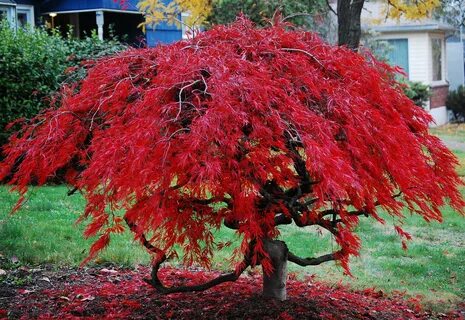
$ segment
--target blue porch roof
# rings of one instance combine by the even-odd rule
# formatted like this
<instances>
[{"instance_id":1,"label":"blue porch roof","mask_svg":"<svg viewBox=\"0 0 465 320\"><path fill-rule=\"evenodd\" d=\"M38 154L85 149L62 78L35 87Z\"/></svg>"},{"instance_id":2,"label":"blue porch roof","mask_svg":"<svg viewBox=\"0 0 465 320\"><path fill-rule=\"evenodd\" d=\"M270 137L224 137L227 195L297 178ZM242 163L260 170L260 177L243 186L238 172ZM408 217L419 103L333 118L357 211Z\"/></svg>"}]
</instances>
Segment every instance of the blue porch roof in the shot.
<instances>
[{"instance_id":1,"label":"blue porch roof","mask_svg":"<svg viewBox=\"0 0 465 320\"><path fill-rule=\"evenodd\" d=\"M109 0L78 0L80 1L72 0L44 0L40 1L37 1L37 5L39 6L42 13L55 12L78 12L100 10L122 11L126 11L137 12L138 10L136 5L138 1L136 0L128 0L127 4L124 8L120 5L119 1Z\"/></svg>"}]
</instances>

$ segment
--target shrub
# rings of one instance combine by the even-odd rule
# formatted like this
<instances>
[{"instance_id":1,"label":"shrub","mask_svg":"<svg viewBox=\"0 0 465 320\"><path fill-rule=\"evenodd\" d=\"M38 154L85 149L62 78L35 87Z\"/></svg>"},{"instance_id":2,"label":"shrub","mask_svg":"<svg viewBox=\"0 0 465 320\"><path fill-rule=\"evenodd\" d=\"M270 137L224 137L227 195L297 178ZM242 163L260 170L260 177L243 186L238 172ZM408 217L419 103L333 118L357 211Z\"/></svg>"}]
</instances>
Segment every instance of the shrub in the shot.
<instances>
[{"instance_id":1,"label":"shrub","mask_svg":"<svg viewBox=\"0 0 465 320\"><path fill-rule=\"evenodd\" d=\"M8 135L5 125L18 118L30 118L49 105L49 98L61 85L64 81L71 82L84 78L86 74L82 61L92 60L118 52L127 47L114 39L103 42L97 39L95 35L80 40L69 37L65 39L55 32L50 33L41 28L12 30L7 22L1 22L0 27L0 92L3 92L0 96L0 146L5 143ZM70 67L74 67L75 72L65 74L65 70Z\"/></svg>"},{"instance_id":2,"label":"shrub","mask_svg":"<svg viewBox=\"0 0 465 320\"><path fill-rule=\"evenodd\" d=\"M9 122L22 117L28 118L34 115L46 105L45 98L55 91L59 87L60 77L67 66L66 59L69 51L64 41L56 34L49 34L43 29L26 30L22 29L14 30L5 22L1 22L0 27L0 92L3 92L0 96L0 145L6 141L7 133L3 130Z\"/></svg>"},{"instance_id":3,"label":"shrub","mask_svg":"<svg viewBox=\"0 0 465 320\"><path fill-rule=\"evenodd\" d=\"M429 86L424 84L420 82L409 81L407 80L403 80L402 82L406 85L402 88L406 96L410 98L417 106L424 107L425 105L428 101L431 95L430 89Z\"/></svg>"},{"instance_id":4,"label":"shrub","mask_svg":"<svg viewBox=\"0 0 465 320\"><path fill-rule=\"evenodd\" d=\"M86 75L86 67L82 65L82 61L97 60L106 56L113 55L123 50L127 49L128 46L119 41L112 33L111 27L110 29L110 39L103 41L99 40L97 34L94 32L89 36L82 39L73 38L70 31L66 40L65 40L69 53L68 59L67 59L69 67L75 67L74 72L68 74L66 81L68 82L72 82L83 79Z\"/></svg>"},{"instance_id":5,"label":"shrub","mask_svg":"<svg viewBox=\"0 0 465 320\"><path fill-rule=\"evenodd\" d=\"M449 92L446 103L446 107L450 110L451 110L453 114L456 121L461 122L465 121L465 87L462 85L455 90Z\"/></svg>"}]
</instances>

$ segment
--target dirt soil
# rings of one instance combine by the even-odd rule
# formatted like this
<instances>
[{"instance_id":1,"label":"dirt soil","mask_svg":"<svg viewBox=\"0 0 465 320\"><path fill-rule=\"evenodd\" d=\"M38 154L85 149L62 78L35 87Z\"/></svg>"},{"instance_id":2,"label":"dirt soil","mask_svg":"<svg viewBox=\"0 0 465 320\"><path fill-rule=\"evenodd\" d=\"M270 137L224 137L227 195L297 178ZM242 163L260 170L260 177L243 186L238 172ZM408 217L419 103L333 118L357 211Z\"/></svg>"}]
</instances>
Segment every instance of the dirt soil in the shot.
<instances>
[{"instance_id":1,"label":"dirt soil","mask_svg":"<svg viewBox=\"0 0 465 320\"><path fill-rule=\"evenodd\" d=\"M226 283L204 292L167 295L161 295L143 281L143 277L149 275L149 270L146 266L131 270L109 267L75 269L71 268L62 268L56 269L52 265L33 269L22 267L6 271L0 278L0 319L285 319L427 319L465 319L465 305L459 306L458 310L445 314L423 310L418 299L407 299L401 295L386 295L382 292L370 289L362 291L352 291L347 288L330 286L314 281L311 277L302 282L291 278L288 282L288 301L282 302L264 299L260 296L261 276L258 272L245 274L236 283ZM166 268L160 271L162 279L168 284L185 284L197 283L210 279L219 273L171 268Z\"/></svg>"}]
</instances>

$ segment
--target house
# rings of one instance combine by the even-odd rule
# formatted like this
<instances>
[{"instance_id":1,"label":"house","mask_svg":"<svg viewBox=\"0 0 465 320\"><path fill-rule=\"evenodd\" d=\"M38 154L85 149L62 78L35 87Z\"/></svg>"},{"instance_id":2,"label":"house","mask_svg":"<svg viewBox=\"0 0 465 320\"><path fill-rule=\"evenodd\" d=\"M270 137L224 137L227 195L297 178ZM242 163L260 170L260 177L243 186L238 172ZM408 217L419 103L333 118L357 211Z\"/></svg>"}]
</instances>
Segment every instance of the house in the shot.
<instances>
[{"instance_id":1,"label":"house","mask_svg":"<svg viewBox=\"0 0 465 320\"><path fill-rule=\"evenodd\" d=\"M45 24L51 27L58 27L64 34L68 31L70 25L75 36L80 37L86 34L90 34L92 30L96 30L99 38L103 39L110 35L110 31L117 35L126 35L129 43L135 45L146 44L151 47L159 43L169 43L183 38L183 31L180 27L164 24L160 24L153 28L147 28L145 35L138 26L143 21L143 17L136 7L137 0L129 0L123 9L118 1L110 0L0 0L0 17L6 18L15 27L21 27L27 25Z\"/></svg>"},{"instance_id":2,"label":"house","mask_svg":"<svg viewBox=\"0 0 465 320\"><path fill-rule=\"evenodd\" d=\"M450 90L455 90L461 85L465 85L465 52L464 48L465 36L464 32L458 33L460 34L448 37L446 42L447 64L448 82L449 80Z\"/></svg>"},{"instance_id":3,"label":"house","mask_svg":"<svg viewBox=\"0 0 465 320\"><path fill-rule=\"evenodd\" d=\"M418 81L430 86L432 94L429 103L425 106L427 111L433 116L436 125L441 125L447 123L449 119L448 112L445 105L449 87L447 67L446 38L454 32L454 28L446 24L428 18L412 21L403 19L397 20L381 18L386 15L383 11L384 5L378 2L367 2L362 17L363 28L374 30L377 34L377 39L387 41L392 49L387 60L392 64L402 67L410 81Z\"/></svg>"}]
</instances>

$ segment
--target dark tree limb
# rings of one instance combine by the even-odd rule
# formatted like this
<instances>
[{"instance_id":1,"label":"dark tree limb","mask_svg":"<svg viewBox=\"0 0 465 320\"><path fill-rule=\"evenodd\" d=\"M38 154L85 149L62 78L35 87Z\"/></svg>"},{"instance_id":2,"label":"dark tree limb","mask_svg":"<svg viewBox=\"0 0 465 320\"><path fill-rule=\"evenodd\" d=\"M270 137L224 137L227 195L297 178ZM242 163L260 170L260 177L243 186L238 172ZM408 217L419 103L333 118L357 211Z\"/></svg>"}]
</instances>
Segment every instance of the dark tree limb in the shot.
<instances>
[{"instance_id":1,"label":"dark tree limb","mask_svg":"<svg viewBox=\"0 0 465 320\"><path fill-rule=\"evenodd\" d=\"M137 238L146 249L151 253L157 255L162 255L166 260L166 257L162 251L151 244L147 239L144 234L138 232L137 227L135 223L131 221L125 216L124 219L126 223L131 231Z\"/></svg>"},{"instance_id":2,"label":"dark tree limb","mask_svg":"<svg viewBox=\"0 0 465 320\"><path fill-rule=\"evenodd\" d=\"M74 187L74 188L70 190L67 192L67 196L70 196L76 193L79 189L76 187Z\"/></svg>"},{"instance_id":3,"label":"dark tree limb","mask_svg":"<svg viewBox=\"0 0 465 320\"><path fill-rule=\"evenodd\" d=\"M158 291L163 294L168 294L186 292L204 291L222 283L236 281L239 277L250 265L250 255L252 251L250 247L248 254L240 265L240 269L220 276L202 284L197 285L173 287L165 287L158 276L158 272L161 265L167 258L164 252L152 245L147 239L144 234L139 234L135 223L130 220L125 216L124 219L131 231L136 235L143 246L149 251L157 256L152 268L151 275L151 279L144 279L144 281L154 287ZM252 241L250 246L254 246Z\"/></svg>"},{"instance_id":4,"label":"dark tree limb","mask_svg":"<svg viewBox=\"0 0 465 320\"><path fill-rule=\"evenodd\" d=\"M287 225L292 223L292 218L282 213L278 213L280 214L276 214L274 218L275 225Z\"/></svg>"},{"instance_id":5,"label":"dark tree limb","mask_svg":"<svg viewBox=\"0 0 465 320\"><path fill-rule=\"evenodd\" d=\"M243 262L238 270L220 276L202 284L196 285L185 286L169 287L164 286L160 279L158 277L158 273L160 266L164 261L164 259L157 262L153 265L151 274L152 278L150 279L144 279L144 280L162 294L168 294L186 292L191 292L202 291L207 290L222 283L227 282L232 282L236 281L239 277L247 268L250 264L250 259L245 258Z\"/></svg>"},{"instance_id":6,"label":"dark tree limb","mask_svg":"<svg viewBox=\"0 0 465 320\"><path fill-rule=\"evenodd\" d=\"M359 49L358 48L360 43L361 33L361 13L365 0L337 0L337 7L338 29L338 45L345 45L349 48L355 51Z\"/></svg>"},{"instance_id":7,"label":"dark tree limb","mask_svg":"<svg viewBox=\"0 0 465 320\"><path fill-rule=\"evenodd\" d=\"M329 261L336 260L336 253L333 253L327 254L317 257L302 258L296 255L291 252L288 252L288 260L301 266L313 266L321 264Z\"/></svg>"},{"instance_id":8,"label":"dark tree limb","mask_svg":"<svg viewBox=\"0 0 465 320\"><path fill-rule=\"evenodd\" d=\"M238 230L239 228L239 221L233 219L229 219L225 218L223 221L224 226L225 226L230 229L234 230Z\"/></svg>"},{"instance_id":9,"label":"dark tree limb","mask_svg":"<svg viewBox=\"0 0 465 320\"><path fill-rule=\"evenodd\" d=\"M331 5L330 6L329 0L326 0L326 4L329 10L337 16L338 16L338 14Z\"/></svg>"}]
</instances>

